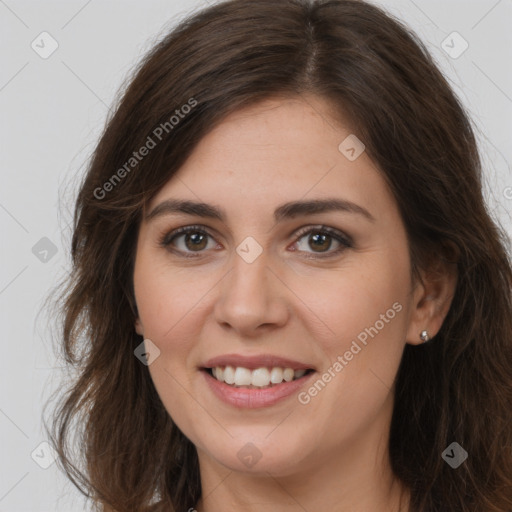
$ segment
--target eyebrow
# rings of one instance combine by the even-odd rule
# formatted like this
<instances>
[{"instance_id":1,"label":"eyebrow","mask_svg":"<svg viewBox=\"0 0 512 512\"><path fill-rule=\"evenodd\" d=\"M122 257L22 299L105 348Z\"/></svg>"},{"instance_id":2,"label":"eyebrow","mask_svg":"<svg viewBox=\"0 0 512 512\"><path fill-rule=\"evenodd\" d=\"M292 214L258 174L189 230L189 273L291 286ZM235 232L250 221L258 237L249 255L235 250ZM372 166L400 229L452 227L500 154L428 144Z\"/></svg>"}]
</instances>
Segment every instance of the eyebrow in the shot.
<instances>
[{"instance_id":1,"label":"eyebrow","mask_svg":"<svg viewBox=\"0 0 512 512\"><path fill-rule=\"evenodd\" d=\"M371 222L375 222L375 217L367 210L361 206L349 201L337 198L330 198L326 199L318 199L302 201L295 201L286 203L276 208L274 212L274 218L276 222L297 217L303 215L311 215L335 211L339 211L361 215ZM167 199L155 207L146 217L146 222L165 215L180 213L218 220L225 222L227 217L225 211L221 208L206 203L187 200L173 199Z\"/></svg>"}]
</instances>

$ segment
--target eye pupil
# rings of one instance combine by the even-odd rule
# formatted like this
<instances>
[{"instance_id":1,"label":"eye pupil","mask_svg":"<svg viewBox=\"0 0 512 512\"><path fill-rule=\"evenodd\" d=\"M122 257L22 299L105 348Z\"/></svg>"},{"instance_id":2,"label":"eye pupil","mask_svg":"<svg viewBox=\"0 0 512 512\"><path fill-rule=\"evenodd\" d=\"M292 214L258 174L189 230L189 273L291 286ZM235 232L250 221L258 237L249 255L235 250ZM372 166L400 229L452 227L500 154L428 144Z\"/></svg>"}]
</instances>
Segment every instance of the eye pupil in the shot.
<instances>
[{"instance_id":1,"label":"eye pupil","mask_svg":"<svg viewBox=\"0 0 512 512\"><path fill-rule=\"evenodd\" d=\"M332 241L326 239L331 239L329 235L321 234L316 234L311 237L314 241L314 245L310 247L315 248L322 248L329 249ZM327 244L326 245L326 240L327 240ZM319 243L316 242L321 242Z\"/></svg>"},{"instance_id":2,"label":"eye pupil","mask_svg":"<svg viewBox=\"0 0 512 512\"><path fill-rule=\"evenodd\" d=\"M185 238L185 242L187 246L187 248L193 250L202 249L206 246L205 242L207 237L203 234L199 233L193 233L191 234L186 234ZM189 242L192 242L193 246L189 246Z\"/></svg>"}]
</instances>

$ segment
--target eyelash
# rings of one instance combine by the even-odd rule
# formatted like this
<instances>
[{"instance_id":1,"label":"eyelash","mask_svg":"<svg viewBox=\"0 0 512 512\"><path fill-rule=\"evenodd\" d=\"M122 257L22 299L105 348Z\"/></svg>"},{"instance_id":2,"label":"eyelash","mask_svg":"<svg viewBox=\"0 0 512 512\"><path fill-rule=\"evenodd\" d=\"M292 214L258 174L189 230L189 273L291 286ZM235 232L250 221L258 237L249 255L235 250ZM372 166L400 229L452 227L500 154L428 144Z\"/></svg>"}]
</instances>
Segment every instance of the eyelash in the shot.
<instances>
[{"instance_id":1,"label":"eyelash","mask_svg":"<svg viewBox=\"0 0 512 512\"><path fill-rule=\"evenodd\" d=\"M352 239L337 230L323 225L317 226L310 226L300 229L296 234L294 244L306 235L311 233L328 235L341 244L336 250L325 253L305 253L309 255L305 258L318 259L323 259L333 257L337 255L346 249L353 247ZM197 233L208 236L213 237L208 231L206 227L201 225L190 225L192 226L181 227L169 233L164 233L160 238L158 243L162 247L167 248L171 245L173 241L181 235L191 233ZM203 251L198 251L193 255L179 251L173 251L183 257L188 258L196 258L201 256Z\"/></svg>"}]
</instances>

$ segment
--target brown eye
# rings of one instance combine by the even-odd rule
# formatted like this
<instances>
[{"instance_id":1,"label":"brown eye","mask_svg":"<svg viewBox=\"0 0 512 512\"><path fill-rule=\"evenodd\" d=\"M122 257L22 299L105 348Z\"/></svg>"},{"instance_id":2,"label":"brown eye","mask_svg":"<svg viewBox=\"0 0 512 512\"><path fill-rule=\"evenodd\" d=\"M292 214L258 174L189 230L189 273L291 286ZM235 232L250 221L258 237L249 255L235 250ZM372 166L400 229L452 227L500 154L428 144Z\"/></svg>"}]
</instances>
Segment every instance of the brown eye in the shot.
<instances>
[{"instance_id":1,"label":"brown eye","mask_svg":"<svg viewBox=\"0 0 512 512\"><path fill-rule=\"evenodd\" d=\"M331 247L332 239L331 235L319 234L315 234L313 235L309 235L308 243L311 248L315 251L319 252L323 252L327 250Z\"/></svg>"},{"instance_id":2,"label":"brown eye","mask_svg":"<svg viewBox=\"0 0 512 512\"><path fill-rule=\"evenodd\" d=\"M310 254L318 254L321 258L325 252L325 257L335 255L348 248L353 246L350 238L337 231L327 227L323 227L317 228L311 228L301 231L297 236L297 240L295 244L298 250ZM333 246L333 242L335 246L334 250L330 250Z\"/></svg>"},{"instance_id":3,"label":"brown eye","mask_svg":"<svg viewBox=\"0 0 512 512\"><path fill-rule=\"evenodd\" d=\"M184 240L185 246L189 249L193 251L200 250L204 249L207 245L207 239L208 235L201 233L188 233L184 235Z\"/></svg>"},{"instance_id":4,"label":"brown eye","mask_svg":"<svg viewBox=\"0 0 512 512\"><path fill-rule=\"evenodd\" d=\"M199 253L204 252L207 248L212 248L216 246L215 242L210 234L200 227L190 226L186 226L178 229L168 234L164 235L160 241L160 245L185 255L192 253ZM207 245L211 242L210 246Z\"/></svg>"}]
</instances>

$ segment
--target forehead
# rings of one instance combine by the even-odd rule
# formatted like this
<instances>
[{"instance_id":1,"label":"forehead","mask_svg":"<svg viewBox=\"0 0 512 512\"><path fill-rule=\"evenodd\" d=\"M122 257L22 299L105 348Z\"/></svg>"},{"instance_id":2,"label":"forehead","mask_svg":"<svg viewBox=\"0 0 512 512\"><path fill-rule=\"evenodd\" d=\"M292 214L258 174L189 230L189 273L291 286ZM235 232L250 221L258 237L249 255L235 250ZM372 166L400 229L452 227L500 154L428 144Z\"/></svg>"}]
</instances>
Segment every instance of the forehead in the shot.
<instances>
[{"instance_id":1,"label":"forehead","mask_svg":"<svg viewBox=\"0 0 512 512\"><path fill-rule=\"evenodd\" d=\"M271 208L291 200L340 197L353 202L387 208L393 201L382 175L364 151L355 159L347 159L346 146L358 144L349 125L340 120L336 123L331 117L329 104L316 97L270 99L230 114L201 140L185 163L152 200L148 208L149 212L161 201L170 197L205 202L215 202L229 212L247 211L263 207ZM362 147L354 146L358 153Z\"/></svg>"}]
</instances>

